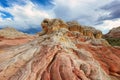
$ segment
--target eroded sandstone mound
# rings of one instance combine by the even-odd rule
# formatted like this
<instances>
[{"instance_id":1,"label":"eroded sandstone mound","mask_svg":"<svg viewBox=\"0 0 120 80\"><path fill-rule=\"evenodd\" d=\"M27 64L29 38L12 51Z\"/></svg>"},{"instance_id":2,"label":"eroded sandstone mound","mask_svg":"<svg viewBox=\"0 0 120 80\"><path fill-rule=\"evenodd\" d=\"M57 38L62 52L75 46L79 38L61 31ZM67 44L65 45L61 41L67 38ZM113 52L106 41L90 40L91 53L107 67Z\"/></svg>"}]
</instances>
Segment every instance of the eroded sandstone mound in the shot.
<instances>
[{"instance_id":1,"label":"eroded sandstone mound","mask_svg":"<svg viewBox=\"0 0 120 80\"><path fill-rule=\"evenodd\" d=\"M16 38L25 37L28 35L26 34L21 32L16 30L17 29L15 29L11 27L6 27L0 30L0 37L8 38L12 39Z\"/></svg>"},{"instance_id":2,"label":"eroded sandstone mound","mask_svg":"<svg viewBox=\"0 0 120 80\"><path fill-rule=\"evenodd\" d=\"M68 24L58 19L45 19L42 23L43 30L38 38L28 43L8 50L9 51L1 52L0 55L0 80L120 80L120 49L114 48L110 46L103 44L104 40L104 39L89 38L91 37L86 35L79 31L74 31L71 29L70 31Z\"/></svg>"},{"instance_id":3,"label":"eroded sandstone mound","mask_svg":"<svg viewBox=\"0 0 120 80\"><path fill-rule=\"evenodd\" d=\"M4 48L7 48L11 46L23 44L28 42L34 39L35 37L36 36L29 35L22 32L16 30L16 29L9 27L7 27L0 30L0 50Z\"/></svg>"}]
</instances>

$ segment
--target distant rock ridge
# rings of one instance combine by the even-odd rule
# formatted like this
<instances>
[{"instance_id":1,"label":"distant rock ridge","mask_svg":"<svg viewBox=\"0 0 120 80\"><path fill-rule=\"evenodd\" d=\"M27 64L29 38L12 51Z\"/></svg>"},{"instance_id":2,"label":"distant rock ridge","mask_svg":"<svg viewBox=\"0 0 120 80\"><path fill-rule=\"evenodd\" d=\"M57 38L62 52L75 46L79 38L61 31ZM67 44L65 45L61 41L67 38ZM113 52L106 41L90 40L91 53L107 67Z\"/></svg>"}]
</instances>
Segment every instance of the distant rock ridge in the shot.
<instances>
[{"instance_id":1,"label":"distant rock ridge","mask_svg":"<svg viewBox=\"0 0 120 80\"><path fill-rule=\"evenodd\" d=\"M103 38L104 38L108 41L110 45L115 46L119 46L120 48L120 26L115 28L114 28L109 31L108 33L103 36Z\"/></svg>"},{"instance_id":2,"label":"distant rock ridge","mask_svg":"<svg viewBox=\"0 0 120 80\"><path fill-rule=\"evenodd\" d=\"M22 32L18 31L15 29L11 27L6 27L2 29L0 29L0 50L3 49L9 48L14 46L24 44L34 39L36 37L28 34L26 34Z\"/></svg>"},{"instance_id":3,"label":"distant rock ridge","mask_svg":"<svg viewBox=\"0 0 120 80\"><path fill-rule=\"evenodd\" d=\"M39 35L37 38L30 42L20 46L17 46L8 50L0 52L0 80L120 80L120 50L119 48L115 48L111 46L107 45L104 44L105 40L100 37L100 35L98 39L95 34L97 34L92 31L88 32L81 27L77 25L76 25L75 29L71 23L66 23L63 21L59 19L46 19L41 23L43 30L43 31L39 33Z\"/></svg>"},{"instance_id":4,"label":"distant rock ridge","mask_svg":"<svg viewBox=\"0 0 120 80\"><path fill-rule=\"evenodd\" d=\"M104 35L105 38L120 38L120 26L115 28L114 28L110 30L107 34Z\"/></svg>"},{"instance_id":5,"label":"distant rock ridge","mask_svg":"<svg viewBox=\"0 0 120 80\"><path fill-rule=\"evenodd\" d=\"M0 30L0 37L8 38L12 39L17 38L23 38L27 36L28 36L28 35L15 29L15 28L10 27L6 27Z\"/></svg>"}]
</instances>

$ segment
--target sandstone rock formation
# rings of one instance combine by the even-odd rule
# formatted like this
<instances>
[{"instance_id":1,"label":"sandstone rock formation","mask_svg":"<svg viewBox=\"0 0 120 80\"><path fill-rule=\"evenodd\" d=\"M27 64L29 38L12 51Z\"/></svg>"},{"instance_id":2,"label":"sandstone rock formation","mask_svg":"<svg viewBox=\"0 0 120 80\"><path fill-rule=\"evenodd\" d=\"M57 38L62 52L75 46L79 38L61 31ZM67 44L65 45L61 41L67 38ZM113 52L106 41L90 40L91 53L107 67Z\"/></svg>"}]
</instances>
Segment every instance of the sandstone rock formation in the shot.
<instances>
[{"instance_id":1,"label":"sandstone rock formation","mask_svg":"<svg viewBox=\"0 0 120 80\"><path fill-rule=\"evenodd\" d=\"M61 25L61 20L57 19L48 19L50 20L45 20L42 22L42 26L45 33L41 35L36 39L30 42L23 45L12 48L6 51L1 52L0 55L0 80L120 80L120 49L111 47L112 46L105 46L104 44L100 43L96 45L93 45L91 42L94 40L99 40L99 42L103 41L100 39L89 39L78 31L74 31L70 30L69 29L67 24L63 22ZM63 25L67 25L63 27L60 26ZM51 22L55 21L54 22L54 23Z\"/></svg>"},{"instance_id":2,"label":"sandstone rock formation","mask_svg":"<svg viewBox=\"0 0 120 80\"><path fill-rule=\"evenodd\" d=\"M77 31L81 33L82 35L84 33L84 29L78 22L72 21L71 22L67 22L69 30L72 31Z\"/></svg>"},{"instance_id":3,"label":"sandstone rock formation","mask_svg":"<svg viewBox=\"0 0 120 80\"><path fill-rule=\"evenodd\" d=\"M60 28L68 28L66 22L65 24L62 20L58 19L51 19L53 20L49 19L45 19L41 24L41 25L43 29L43 31L39 33L39 35L48 34L52 32L54 31L52 30L58 30Z\"/></svg>"},{"instance_id":4,"label":"sandstone rock formation","mask_svg":"<svg viewBox=\"0 0 120 80\"><path fill-rule=\"evenodd\" d=\"M22 44L26 43L34 39L35 37L31 35L26 34L22 32L16 30L16 29L9 27L7 27L0 30L0 50L4 48L8 48L8 47Z\"/></svg>"},{"instance_id":5,"label":"sandstone rock formation","mask_svg":"<svg viewBox=\"0 0 120 80\"><path fill-rule=\"evenodd\" d=\"M120 26L115 28L114 28L109 31L105 36L104 34L105 38L120 38Z\"/></svg>"},{"instance_id":6,"label":"sandstone rock formation","mask_svg":"<svg viewBox=\"0 0 120 80\"><path fill-rule=\"evenodd\" d=\"M67 22L68 26L68 29L71 31L77 31L84 35L85 36L87 36L91 38L95 38L99 39L102 38L102 32L98 30L95 29L95 28L87 26L83 26L78 23L78 22L73 21L71 22Z\"/></svg>"},{"instance_id":7,"label":"sandstone rock formation","mask_svg":"<svg viewBox=\"0 0 120 80\"><path fill-rule=\"evenodd\" d=\"M46 19L42 22L44 23L41 23L43 30L40 34L39 32L39 35L46 34L44 33L49 33L53 30L55 30L61 28L65 28L71 31L76 31L81 33L79 34L83 34L81 35L87 36L91 38L101 39L102 37L102 32L100 30L96 30L95 28L87 26L83 26L78 23L79 22L73 21L65 23L66 22L64 22L60 19L55 19L49 20L51 19Z\"/></svg>"},{"instance_id":8,"label":"sandstone rock formation","mask_svg":"<svg viewBox=\"0 0 120 80\"><path fill-rule=\"evenodd\" d=\"M95 28L87 26L84 26L85 30L89 31L94 34L90 36L93 37L93 36L97 39L101 39L103 35L101 31L100 30L96 30Z\"/></svg>"},{"instance_id":9,"label":"sandstone rock formation","mask_svg":"<svg viewBox=\"0 0 120 80\"><path fill-rule=\"evenodd\" d=\"M107 34L104 35L104 38L113 46L120 46L120 26L115 28L114 28L110 30Z\"/></svg>"},{"instance_id":10,"label":"sandstone rock formation","mask_svg":"<svg viewBox=\"0 0 120 80\"><path fill-rule=\"evenodd\" d=\"M13 39L11 38L15 39L14 38L26 37L28 35L26 34L21 32L16 30L17 29L15 29L11 27L6 27L0 30L0 37L8 38Z\"/></svg>"}]
</instances>

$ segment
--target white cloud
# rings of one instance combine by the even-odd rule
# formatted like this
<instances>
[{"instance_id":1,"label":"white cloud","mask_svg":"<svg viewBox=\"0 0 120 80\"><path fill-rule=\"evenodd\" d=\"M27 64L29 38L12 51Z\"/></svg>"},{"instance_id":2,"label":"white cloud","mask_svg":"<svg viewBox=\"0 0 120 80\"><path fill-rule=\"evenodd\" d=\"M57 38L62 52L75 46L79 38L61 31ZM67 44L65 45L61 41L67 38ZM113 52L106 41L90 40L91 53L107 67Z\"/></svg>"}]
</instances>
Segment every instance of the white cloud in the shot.
<instances>
[{"instance_id":1,"label":"white cloud","mask_svg":"<svg viewBox=\"0 0 120 80\"><path fill-rule=\"evenodd\" d=\"M110 12L100 9L102 7L107 4L111 3L114 0L99 0L101 1L95 0L54 0L54 4L56 5L54 9L54 14L55 12L56 16L61 18L65 20L76 20L82 24L85 25L93 26L97 28L98 29L99 29L105 33L107 32L114 27L120 26L120 19L118 20L103 20L103 23L101 24L96 25L98 22L99 24L99 18L103 17L108 16L109 13L110 15Z\"/></svg>"},{"instance_id":2,"label":"white cloud","mask_svg":"<svg viewBox=\"0 0 120 80\"><path fill-rule=\"evenodd\" d=\"M96 28L100 29L105 32L104 33L110 29L119 25L118 21L120 21L119 19L117 20L111 21L113 20L107 20L103 21L103 24L96 25L94 24L99 23L98 20L101 17L103 17L109 14L109 12L101 9L100 8L105 5L112 2L114 0L99 0L101 1L95 0L53 0L51 3L55 6L52 6L52 8L47 9L42 6L39 3L39 6L35 4L34 4L29 0L23 0L21 1L25 1L26 4L24 5L19 5L15 3L10 7L4 8L0 6L0 10L9 12L11 14L14 16L14 20L13 20L10 18L2 18L1 15L3 15L4 14L0 14L0 22L0 26L4 27L7 26L11 26L16 28L19 29L38 28L36 27L40 26L40 22L45 18L61 18L66 21L75 20L76 20L82 24L84 25L88 25L93 26L95 25Z\"/></svg>"},{"instance_id":3,"label":"white cloud","mask_svg":"<svg viewBox=\"0 0 120 80\"><path fill-rule=\"evenodd\" d=\"M116 19L118 20L105 20L103 23L103 24L96 26L96 28L102 30L104 34L105 33L106 33L111 29L115 27L116 27L120 26L120 19Z\"/></svg>"},{"instance_id":4,"label":"white cloud","mask_svg":"<svg viewBox=\"0 0 120 80\"><path fill-rule=\"evenodd\" d=\"M88 25L95 24L95 21L102 15L103 15L100 10L96 10L98 9L102 6L112 1L113 0L103 0L105 1L101 0L99 1L97 0L55 0L53 1L57 4L56 5L54 9L54 11L57 17L59 17L65 20L78 20L80 23Z\"/></svg>"},{"instance_id":5,"label":"white cloud","mask_svg":"<svg viewBox=\"0 0 120 80\"><path fill-rule=\"evenodd\" d=\"M10 14L14 16L14 20L13 20L9 18L1 18L0 21L0 26L4 27L6 26L10 26L14 27L18 29L27 29L33 27L31 28L35 28L39 26L40 26L41 19L42 20L45 18L51 18L52 16L50 12L43 9L37 6L31 2L30 1L26 1L26 5L22 6L15 4L14 5L14 6L6 8L4 8L0 7L0 10L9 12Z\"/></svg>"}]
</instances>

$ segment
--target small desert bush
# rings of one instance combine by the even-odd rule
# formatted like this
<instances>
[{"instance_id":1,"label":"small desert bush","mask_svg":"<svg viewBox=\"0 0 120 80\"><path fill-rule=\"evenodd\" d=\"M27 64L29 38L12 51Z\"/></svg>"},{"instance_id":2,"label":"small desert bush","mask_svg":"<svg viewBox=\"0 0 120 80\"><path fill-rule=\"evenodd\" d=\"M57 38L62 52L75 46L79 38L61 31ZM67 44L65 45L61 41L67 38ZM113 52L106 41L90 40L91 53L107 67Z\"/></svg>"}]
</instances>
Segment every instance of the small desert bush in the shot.
<instances>
[{"instance_id":1,"label":"small desert bush","mask_svg":"<svg viewBox=\"0 0 120 80\"><path fill-rule=\"evenodd\" d=\"M106 38L106 39L109 43L110 45L115 46L120 46L120 38Z\"/></svg>"}]
</instances>

